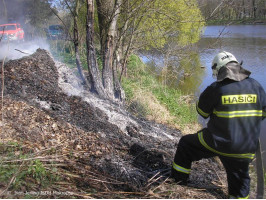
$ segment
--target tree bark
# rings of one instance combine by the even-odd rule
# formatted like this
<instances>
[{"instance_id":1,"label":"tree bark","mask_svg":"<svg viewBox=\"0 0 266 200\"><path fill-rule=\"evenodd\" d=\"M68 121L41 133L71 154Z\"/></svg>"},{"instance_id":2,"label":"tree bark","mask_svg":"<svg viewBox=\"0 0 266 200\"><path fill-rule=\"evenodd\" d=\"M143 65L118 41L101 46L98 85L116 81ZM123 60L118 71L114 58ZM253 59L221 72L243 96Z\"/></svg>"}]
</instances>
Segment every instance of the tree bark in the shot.
<instances>
[{"instance_id":1,"label":"tree bark","mask_svg":"<svg viewBox=\"0 0 266 200\"><path fill-rule=\"evenodd\" d=\"M118 74L117 67L118 66L114 67L113 71L114 83L114 95L115 99L119 100L120 103L124 104L125 100L125 93L121 85L121 83L118 78Z\"/></svg>"},{"instance_id":2,"label":"tree bark","mask_svg":"<svg viewBox=\"0 0 266 200\"><path fill-rule=\"evenodd\" d=\"M115 98L119 100L120 102L124 103L125 99L125 93L121 85L121 78L119 81L118 76L117 65L116 67L112 66L113 62L113 57L115 53L115 50L116 48L114 43L112 46L112 51L110 51L110 55L112 59L110 60L108 65L113 69L114 88L114 94ZM113 37L111 38L113 43L115 42L115 37L117 37L117 25L118 17L119 15L122 2L122 0L117 0L115 7L114 18L111 24L110 30L109 34Z\"/></svg>"},{"instance_id":3,"label":"tree bark","mask_svg":"<svg viewBox=\"0 0 266 200\"><path fill-rule=\"evenodd\" d=\"M93 39L94 37L94 1L92 0L87 0L87 15L86 30L86 34L87 54L87 60L91 85L91 89L92 91L97 93L100 97L104 98L108 97L107 96L104 90L100 76L96 56L96 52Z\"/></svg>"},{"instance_id":4,"label":"tree bark","mask_svg":"<svg viewBox=\"0 0 266 200\"><path fill-rule=\"evenodd\" d=\"M82 69L82 65L80 60L79 45L79 34L77 22L78 20L79 1L80 0L76 0L75 10L74 15L74 28L73 32L75 53L76 61L77 68L81 79L84 85L90 86L86 78L85 77Z\"/></svg>"},{"instance_id":5,"label":"tree bark","mask_svg":"<svg viewBox=\"0 0 266 200\"><path fill-rule=\"evenodd\" d=\"M116 71L113 66L114 55L115 45L115 41L117 34L117 23L121 5L122 4L122 0L104 0L106 1L100 0L96 0L97 4L97 8L99 19L100 32L101 44L102 48L101 51L103 55L102 56L103 69L102 71L103 83L106 93L110 99L112 99L116 98L115 95L115 91L117 87L119 84L113 85L115 84L113 83L118 81L114 81L115 76L117 76ZM123 88L118 89L119 90Z\"/></svg>"}]
</instances>

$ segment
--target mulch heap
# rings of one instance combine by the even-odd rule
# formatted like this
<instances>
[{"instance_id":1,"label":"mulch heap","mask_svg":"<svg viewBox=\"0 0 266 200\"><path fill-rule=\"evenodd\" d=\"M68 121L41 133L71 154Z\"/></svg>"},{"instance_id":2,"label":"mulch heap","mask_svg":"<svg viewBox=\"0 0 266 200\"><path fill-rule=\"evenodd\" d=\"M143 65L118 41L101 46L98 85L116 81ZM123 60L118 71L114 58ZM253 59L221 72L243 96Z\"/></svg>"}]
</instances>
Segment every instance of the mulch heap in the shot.
<instances>
[{"instance_id":1,"label":"mulch heap","mask_svg":"<svg viewBox=\"0 0 266 200\"><path fill-rule=\"evenodd\" d=\"M38 49L33 55L16 60L11 60L4 64L5 73L1 75L1 81L4 76L4 95L1 99L2 104L1 115L1 124L0 165L1 169L12 166L16 166L15 172L11 174L6 182L0 183L0 195L5 198L23 198L27 195L36 198L226 198L226 176L221 165L213 159L202 160L193 164L189 186L179 186L169 178L171 166L177 143L181 135L179 130L172 129L164 125L137 119L113 103L106 101L106 105L112 106L111 111L119 112L134 121L135 125L130 122L123 131L120 126L110 122L110 116L96 105L97 101L105 102L94 96L89 101L85 101L83 96L66 94L59 85L58 80L62 77L67 83L67 79L59 74L57 65L50 54L44 50ZM37 164L45 169L42 173L43 177L37 177ZM160 136L166 133L175 139ZM154 137L151 132L157 132ZM21 184L16 184L19 179ZM5 175L1 172L0 177ZM44 180L48 183L43 185ZM89 102L94 100L94 104Z\"/></svg>"}]
</instances>

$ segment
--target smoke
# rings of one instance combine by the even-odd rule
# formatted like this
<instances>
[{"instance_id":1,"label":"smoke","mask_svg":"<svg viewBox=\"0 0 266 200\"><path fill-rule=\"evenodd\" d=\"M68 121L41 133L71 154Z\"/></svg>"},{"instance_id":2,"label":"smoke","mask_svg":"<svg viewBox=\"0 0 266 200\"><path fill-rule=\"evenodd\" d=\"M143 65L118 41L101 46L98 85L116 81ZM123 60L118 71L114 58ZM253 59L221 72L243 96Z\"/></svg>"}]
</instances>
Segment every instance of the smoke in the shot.
<instances>
[{"instance_id":1,"label":"smoke","mask_svg":"<svg viewBox=\"0 0 266 200\"><path fill-rule=\"evenodd\" d=\"M38 39L34 39L30 41L22 42L18 43L11 42L13 43L0 43L0 60L2 60L5 58L8 60L18 59L22 57L27 56L34 53L38 48L44 49L50 51L49 45L45 39L39 38Z\"/></svg>"},{"instance_id":2,"label":"smoke","mask_svg":"<svg viewBox=\"0 0 266 200\"><path fill-rule=\"evenodd\" d=\"M29 4L27 1L19 0L4 0L0 2L0 23L4 24L5 23L14 23L14 22L23 24L24 26L24 22L26 21L26 16L28 12L27 9Z\"/></svg>"}]
</instances>

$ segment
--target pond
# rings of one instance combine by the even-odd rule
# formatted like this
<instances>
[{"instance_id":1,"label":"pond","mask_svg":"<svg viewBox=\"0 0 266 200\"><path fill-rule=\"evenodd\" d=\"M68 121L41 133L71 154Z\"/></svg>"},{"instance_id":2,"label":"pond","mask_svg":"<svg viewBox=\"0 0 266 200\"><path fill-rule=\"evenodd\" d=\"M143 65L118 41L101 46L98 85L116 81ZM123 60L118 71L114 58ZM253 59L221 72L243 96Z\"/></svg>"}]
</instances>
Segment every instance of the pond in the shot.
<instances>
[{"instance_id":1,"label":"pond","mask_svg":"<svg viewBox=\"0 0 266 200\"><path fill-rule=\"evenodd\" d=\"M255 78L266 90L266 59L265 55L266 51L266 25L236 25L234 26L209 26L206 28L202 38L198 44L200 53L201 64L206 67L206 71L202 79L202 83L199 87L199 93L209 84L214 81L211 75L211 64L212 60L217 53L224 50L232 53L239 61L243 60L243 67L251 71L252 72L251 77Z\"/></svg>"}]
</instances>

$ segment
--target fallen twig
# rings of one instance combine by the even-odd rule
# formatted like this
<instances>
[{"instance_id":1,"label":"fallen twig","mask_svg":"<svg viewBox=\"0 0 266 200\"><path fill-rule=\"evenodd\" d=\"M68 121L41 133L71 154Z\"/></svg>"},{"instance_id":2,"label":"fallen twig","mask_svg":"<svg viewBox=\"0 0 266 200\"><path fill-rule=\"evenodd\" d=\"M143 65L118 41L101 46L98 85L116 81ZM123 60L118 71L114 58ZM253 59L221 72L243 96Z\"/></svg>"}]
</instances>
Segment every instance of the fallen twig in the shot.
<instances>
[{"instance_id":1,"label":"fallen twig","mask_svg":"<svg viewBox=\"0 0 266 200\"><path fill-rule=\"evenodd\" d=\"M170 177L166 178L161 184L158 184L160 185L156 187L152 190L150 191L154 192L157 188L161 187L161 185L163 185L169 178Z\"/></svg>"},{"instance_id":2,"label":"fallen twig","mask_svg":"<svg viewBox=\"0 0 266 200\"><path fill-rule=\"evenodd\" d=\"M60 167L69 166L65 164L44 164L42 165L46 167L51 166L56 167ZM10 167L13 166L11 167L21 166L19 165L1 165L1 167ZM29 166L33 166L33 167L37 165L31 165Z\"/></svg>"},{"instance_id":3,"label":"fallen twig","mask_svg":"<svg viewBox=\"0 0 266 200\"><path fill-rule=\"evenodd\" d=\"M30 55L30 53L27 53L17 49L13 49L20 52L21 53L25 54Z\"/></svg>"},{"instance_id":4,"label":"fallen twig","mask_svg":"<svg viewBox=\"0 0 266 200\"><path fill-rule=\"evenodd\" d=\"M54 149L60 146L63 146L65 141L66 141L66 139L62 141L61 142L61 143L46 149L33 153L32 155L38 155L44 152L48 151L52 149Z\"/></svg>"},{"instance_id":5,"label":"fallen twig","mask_svg":"<svg viewBox=\"0 0 266 200\"><path fill-rule=\"evenodd\" d=\"M155 177L161 173L160 171L158 172L152 177L148 180L148 183L150 183Z\"/></svg>"},{"instance_id":6,"label":"fallen twig","mask_svg":"<svg viewBox=\"0 0 266 200\"><path fill-rule=\"evenodd\" d=\"M147 193L141 192L126 192L118 191L120 192L112 191L108 192L110 191L106 192L99 192L96 194L126 194L130 195L134 194L139 195L144 195Z\"/></svg>"},{"instance_id":7,"label":"fallen twig","mask_svg":"<svg viewBox=\"0 0 266 200\"><path fill-rule=\"evenodd\" d=\"M71 192L72 195L84 198L85 199L94 199L94 198L87 194L81 194L73 192Z\"/></svg>"},{"instance_id":8,"label":"fallen twig","mask_svg":"<svg viewBox=\"0 0 266 200\"><path fill-rule=\"evenodd\" d=\"M123 185L126 183L116 183L108 181L91 178L87 178L90 180L102 183L106 183L114 185Z\"/></svg>"},{"instance_id":9,"label":"fallen twig","mask_svg":"<svg viewBox=\"0 0 266 200\"><path fill-rule=\"evenodd\" d=\"M65 157L62 155L54 157L46 156L48 157L37 157L22 159L13 160L9 160L1 161L3 163L9 163L22 162L26 161L37 160L37 159L43 162L63 162L66 160L60 160L57 158L61 157Z\"/></svg>"}]
</instances>

